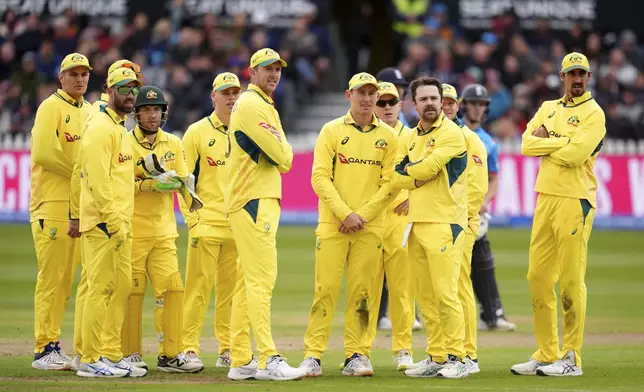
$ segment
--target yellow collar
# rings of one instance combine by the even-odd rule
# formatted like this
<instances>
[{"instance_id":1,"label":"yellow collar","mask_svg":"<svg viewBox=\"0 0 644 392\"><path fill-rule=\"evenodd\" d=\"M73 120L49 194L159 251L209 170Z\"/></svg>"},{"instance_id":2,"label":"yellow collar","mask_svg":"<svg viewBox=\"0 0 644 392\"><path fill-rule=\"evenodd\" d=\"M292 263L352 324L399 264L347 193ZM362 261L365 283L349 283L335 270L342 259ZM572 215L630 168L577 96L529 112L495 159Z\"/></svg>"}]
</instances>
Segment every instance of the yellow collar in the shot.
<instances>
[{"instance_id":1,"label":"yellow collar","mask_svg":"<svg viewBox=\"0 0 644 392\"><path fill-rule=\"evenodd\" d=\"M214 110L209 117L207 117L208 120L213 127L214 128L219 131L225 134L228 134L228 128L218 117L215 112Z\"/></svg>"},{"instance_id":2,"label":"yellow collar","mask_svg":"<svg viewBox=\"0 0 644 392\"><path fill-rule=\"evenodd\" d=\"M564 94L564 96L560 98L559 102L565 105L571 102L572 102L573 105L578 105L592 98L592 95L590 91L586 91L582 96L577 97L573 97L573 98L566 101L566 97Z\"/></svg>"},{"instance_id":3,"label":"yellow collar","mask_svg":"<svg viewBox=\"0 0 644 392\"><path fill-rule=\"evenodd\" d=\"M249 91L253 91L257 93L268 103L272 105L274 104L272 98L268 95L260 88L254 84L250 84L249 83L248 88Z\"/></svg>"},{"instance_id":4,"label":"yellow collar","mask_svg":"<svg viewBox=\"0 0 644 392\"><path fill-rule=\"evenodd\" d=\"M426 130L422 129L422 122L419 121L419 122L416 128L418 135L423 135L428 133L441 126L443 121L445 117L445 115L442 111L437 118L431 126L427 129Z\"/></svg>"},{"instance_id":5,"label":"yellow collar","mask_svg":"<svg viewBox=\"0 0 644 392\"><path fill-rule=\"evenodd\" d=\"M356 122L351 113L350 109L345 116L344 119L345 124L358 126L357 122ZM372 127L374 128L379 126L380 124L380 119L374 114L372 114L372 119L370 125L374 126Z\"/></svg>"},{"instance_id":6,"label":"yellow collar","mask_svg":"<svg viewBox=\"0 0 644 392\"><path fill-rule=\"evenodd\" d=\"M115 124L120 124L118 125L124 126L125 122L125 117L121 117L113 110L106 105L102 105L100 109L100 111L107 114L112 120Z\"/></svg>"},{"instance_id":7,"label":"yellow collar","mask_svg":"<svg viewBox=\"0 0 644 392\"><path fill-rule=\"evenodd\" d=\"M77 101L68 94L63 90L58 88L55 94L56 95L68 103L76 107L82 107L84 100L82 96L80 100L81 101Z\"/></svg>"},{"instance_id":8,"label":"yellow collar","mask_svg":"<svg viewBox=\"0 0 644 392\"><path fill-rule=\"evenodd\" d=\"M151 144L140 128L141 127L137 124L133 132L135 137L139 143L147 143ZM168 140L167 135L159 129L158 128L156 138L154 143L155 145L160 142L164 142Z\"/></svg>"},{"instance_id":9,"label":"yellow collar","mask_svg":"<svg viewBox=\"0 0 644 392\"><path fill-rule=\"evenodd\" d=\"M96 101L101 101L107 103L109 100L109 95L106 93L101 93L101 95L99 99Z\"/></svg>"}]
</instances>

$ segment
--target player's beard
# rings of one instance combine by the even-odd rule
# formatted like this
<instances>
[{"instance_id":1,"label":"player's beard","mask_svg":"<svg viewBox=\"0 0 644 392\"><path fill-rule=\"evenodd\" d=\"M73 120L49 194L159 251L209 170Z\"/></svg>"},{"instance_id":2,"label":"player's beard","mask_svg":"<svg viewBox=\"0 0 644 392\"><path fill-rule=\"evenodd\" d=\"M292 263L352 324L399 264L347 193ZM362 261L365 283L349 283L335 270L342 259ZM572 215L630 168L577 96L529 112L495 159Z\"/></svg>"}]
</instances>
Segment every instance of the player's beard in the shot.
<instances>
[{"instance_id":1,"label":"player's beard","mask_svg":"<svg viewBox=\"0 0 644 392\"><path fill-rule=\"evenodd\" d=\"M424 123L429 125L433 124L438 117L440 113L440 111L434 107L427 105L421 113L419 113L420 117L423 121ZM433 109L435 111L430 111Z\"/></svg>"},{"instance_id":2,"label":"player's beard","mask_svg":"<svg viewBox=\"0 0 644 392\"><path fill-rule=\"evenodd\" d=\"M135 100L135 96L129 94L125 96L118 94L116 94L115 107L118 111L126 113L130 113L133 111Z\"/></svg>"},{"instance_id":3,"label":"player's beard","mask_svg":"<svg viewBox=\"0 0 644 392\"><path fill-rule=\"evenodd\" d=\"M585 89L583 83L574 83L571 85L570 92L570 96L573 97L578 97L582 96L585 92Z\"/></svg>"}]
</instances>

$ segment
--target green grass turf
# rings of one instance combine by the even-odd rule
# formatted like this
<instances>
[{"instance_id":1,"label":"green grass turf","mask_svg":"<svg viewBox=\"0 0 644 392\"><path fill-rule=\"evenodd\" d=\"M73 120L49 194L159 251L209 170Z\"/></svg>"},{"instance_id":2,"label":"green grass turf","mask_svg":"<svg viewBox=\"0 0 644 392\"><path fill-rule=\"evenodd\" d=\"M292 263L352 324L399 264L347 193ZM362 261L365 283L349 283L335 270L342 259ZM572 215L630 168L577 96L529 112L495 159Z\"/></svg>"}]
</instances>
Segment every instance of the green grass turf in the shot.
<instances>
[{"instance_id":1,"label":"green grass turf","mask_svg":"<svg viewBox=\"0 0 644 392\"><path fill-rule=\"evenodd\" d=\"M324 359L324 377L292 383L232 383L225 379L225 370L214 368L216 346L212 338L212 301L202 339L207 369L200 375L164 375L152 369L150 375L143 380L101 381L89 382L79 379L71 372L40 372L30 368L30 356L33 334L33 292L37 270L29 225L0 225L0 391L58 390L62 391L145 390L178 391L188 387L192 391L208 391L219 388L230 390L257 388L264 390L381 390L437 389L475 391L542 391L557 390L580 391L643 391L644 377L638 364L644 348L644 310L640 301L644 293L644 243L640 232L595 231L591 239L587 276L588 304L583 377L559 379L512 376L508 370L510 365L527 359L534 349L531 302L526 280L529 234L527 230L492 229L490 236L497 263L497 276L506 313L519 325L519 332L508 334L481 333L480 338L480 353L482 372L465 380L419 380L407 378L393 370L388 335L380 332L373 358L376 374L372 379L348 379L340 376L339 365L343 358L341 348L344 293L340 297L330 350ZM315 238L311 227L284 227L279 230L278 241L279 274L273 301L273 332L278 346L294 365L302 359L302 340L313 292L313 262ZM154 365L154 331L152 313L153 299L149 289L145 301L144 326L146 361ZM72 295L63 324L63 344L71 351L73 300ZM180 264L183 271L185 264L186 234L183 230L178 243ZM416 360L423 358L423 331L414 334Z\"/></svg>"}]
</instances>

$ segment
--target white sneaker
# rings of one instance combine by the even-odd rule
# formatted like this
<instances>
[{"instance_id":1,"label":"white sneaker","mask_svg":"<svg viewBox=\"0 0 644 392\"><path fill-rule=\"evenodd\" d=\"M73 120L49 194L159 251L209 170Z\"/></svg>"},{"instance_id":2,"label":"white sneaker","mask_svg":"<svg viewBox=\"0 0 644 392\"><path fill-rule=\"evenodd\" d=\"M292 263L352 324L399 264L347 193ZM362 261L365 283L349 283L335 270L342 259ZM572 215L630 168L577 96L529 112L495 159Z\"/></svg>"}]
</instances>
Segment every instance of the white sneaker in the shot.
<instances>
[{"instance_id":1,"label":"white sneaker","mask_svg":"<svg viewBox=\"0 0 644 392\"><path fill-rule=\"evenodd\" d=\"M306 377L317 377L322 375L321 361L319 359L312 357L306 357L303 361L299 366L305 373Z\"/></svg>"},{"instance_id":2,"label":"white sneaker","mask_svg":"<svg viewBox=\"0 0 644 392\"><path fill-rule=\"evenodd\" d=\"M74 360L64 352L64 351L60 346L58 342L55 345L55 350L58 355L63 362L65 363L66 369L71 369Z\"/></svg>"},{"instance_id":3,"label":"white sneaker","mask_svg":"<svg viewBox=\"0 0 644 392\"><path fill-rule=\"evenodd\" d=\"M289 366L282 356L276 355L268 358L267 362L266 369L259 369L258 368L254 379L266 381L280 381L299 380L305 377L306 373L305 369L296 368Z\"/></svg>"},{"instance_id":4,"label":"white sneaker","mask_svg":"<svg viewBox=\"0 0 644 392\"><path fill-rule=\"evenodd\" d=\"M377 324L377 329L380 330L387 331L391 331L392 329L392 323L390 319L386 317L384 317L379 320Z\"/></svg>"},{"instance_id":5,"label":"white sneaker","mask_svg":"<svg viewBox=\"0 0 644 392\"><path fill-rule=\"evenodd\" d=\"M434 361L430 355L427 358L419 362L414 364L414 367L405 371L405 375L410 377L427 378L432 378L437 377L438 372L443 368L444 364L440 364Z\"/></svg>"},{"instance_id":6,"label":"white sneaker","mask_svg":"<svg viewBox=\"0 0 644 392\"><path fill-rule=\"evenodd\" d=\"M70 368L70 364L60 357L57 352L52 350L53 351L46 351L40 354L36 354L33 362L32 363L32 368L40 370L66 370Z\"/></svg>"},{"instance_id":7,"label":"white sneaker","mask_svg":"<svg viewBox=\"0 0 644 392\"><path fill-rule=\"evenodd\" d=\"M543 362L538 361L532 358L527 362L514 365L510 369L513 374L518 375L536 375L539 368L545 366L550 365L549 363Z\"/></svg>"},{"instance_id":8,"label":"white sneaker","mask_svg":"<svg viewBox=\"0 0 644 392\"><path fill-rule=\"evenodd\" d=\"M563 358L549 365L539 367L536 371L536 374L540 376L579 376L583 375L583 371L580 367L576 365L575 356L573 351L569 351Z\"/></svg>"},{"instance_id":9,"label":"white sneaker","mask_svg":"<svg viewBox=\"0 0 644 392\"><path fill-rule=\"evenodd\" d=\"M220 354L219 355L216 365L217 368L230 368L231 365L230 350L226 350Z\"/></svg>"},{"instance_id":10,"label":"white sneaker","mask_svg":"<svg viewBox=\"0 0 644 392\"><path fill-rule=\"evenodd\" d=\"M457 358L450 355L446 364L438 373L437 376L440 378L457 379L464 378L468 376L468 370L464 362L463 362Z\"/></svg>"},{"instance_id":11,"label":"white sneaker","mask_svg":"<svg viewBox=\"0 0 644 392\"><path fill-rule=\"evenodd\" d=\"M245 365L238 367L231 367L228 373L227 377L232 380L236 381L240 381L244 380L253 379L255 378L257 372L258 362L254 356L249 363Z\"/></svg>"},{"instance_id":12,"label":"white sneaker","mask_svg":"<svg viewBox=\"0 0 644 392\"><path fill-rule=\"evenodd\" d=\"M354 354L350 359L348 363L343 367L342 375L347 376L353 376L362 377L373 376L374 372L369 359L367 356Z\"/></svg>"},{"instance_id":13,"label":"white sneaker","mask_svg":"<svg viewBox=\"0 0 644 392\"><path fill-rule=\"evenodd\" d=\"M159 356L157 363L157 370L170 373L198 373L204 369L203 363L194 362L188 359L184 353L179 353L176 357L172 358L165 356Z\"/></svg>"},{"instance_id":14,"label":"white sneaker","mask_svg":"<svg viewBox=\"0 0 644 392\"><path fill-rule=\"evenodd\" d=\"M81 363L77 372L77 376L81 377L96 378L119 378L126 377L130 376L130 372L125 370L114 367L109 366L101 360L97 361L98 362L88 364L84 363Z\"/></svg>"},{"instance_id":15,"label":"white sneaker","mask_svg":"<svg viewBox=\"0 0 644 392\"><path fill-rule=\"evenodd\" d=\"M81 359L80 355L76 354L73 359L72 361L71 370L76 371L77 371L80 369Z\"/></svg>"},{"instance_id":16,"label":"white sneaker","mask_svg":"<svg viewBox=\"0 0 644 392\"><path fill-rule=\"evenodd\" d=\"M466 358L465 364L467 368L469 374L475 374L480 372L480 368L479 365L478 360L472 360L468 355Z\"/></svg>"},{"instance_id":17,"label":"white sneaker","mask_svg":"<svg viewBox=\"0 0 644 392\"><path fill-rule=\"evenodd\" d=\"M137 378L139 377L143 377L147 375L147 369L139 368L132 365L130 363L123 359L117 362L114 362L104 357L99 360L107 365L107 366L125 371L129 373L129 377L133 377Z\"/></svg>"},{"instance_id":18,"label":"white sneaker","mask_svg":"<svg viewBox=\"0 0 644 392\"><path fill-rule=\"evenodd\" d=\"M202 366L204 366L203 362L199 355L196 352L192 351L187 351L189 352L185 353L185 357L191 362L199 364Z\"/></svg>"},{"instance_id":19,"label":"white sneaker","mask_svg":"<svg viewBox=\"0 0 644 392\"><path fill-rule=\"evenodd\" d=\"M490 327L486 322L479 318L478 327L478 331L485 331L508 332L512 332L517 330L516 324L510 322L504 318L500 317L497 320L496 326Z\"/></svg>"},{"instance_id":20,"label":"white sneaker","mask_svg":"<svg viewBox=\"0 0 644 392\"><path fill-rule=\"evenodd\" d=\"M412 327L412 331L417 331L422 329L423 327L423 325L419 320L415 319Z\"/></svg>"},{"instance_id":21,"label":"white sneaker","mask_svg":"<svg viewBox=\"0 0 644 392\"><path fill-rule=\"evenodd\" d=\"M138 353L134 353L124 358L123 359L132 365L132 366L148 370L148 365L144 362L142 356Z\"/></svg>"},{"instance_id":22,"label":"white sneaker","mask_svg":"<svg viewBox=\"0 0 644 392\"><path fill-rule=\"evenodd\" d=\"M412 354L407 350L400 350L397 354L394 360L396 364L398 371L402 371L414 368L415 364L414 365Z\"/></svg>"}]
</instances>

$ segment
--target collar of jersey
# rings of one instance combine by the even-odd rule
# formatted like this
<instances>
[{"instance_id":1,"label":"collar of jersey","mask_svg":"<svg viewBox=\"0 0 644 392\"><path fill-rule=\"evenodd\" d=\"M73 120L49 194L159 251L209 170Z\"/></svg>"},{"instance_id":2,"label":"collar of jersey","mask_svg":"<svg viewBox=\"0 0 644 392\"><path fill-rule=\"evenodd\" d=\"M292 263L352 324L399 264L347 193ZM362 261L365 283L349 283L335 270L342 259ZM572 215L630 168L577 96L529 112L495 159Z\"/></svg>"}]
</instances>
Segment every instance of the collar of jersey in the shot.
<instances>
[{"instance_id":1,"label":"collar of jersey","mask_svg":"<svg viewBox=\"0 0 644 392\"><path fill-rule=\"evenodd\" d=\"M101 93L101 95L99 99L96 101L99 101L107 103L109 99L109 95L106 93Z\"/></svg>"},{"instance_id":2,"label":"collar of jersey","mask_svg":"<svg viewBox=\"0 0 644 392\"><path fill-rule=\"evenodd\" d=\"M228 134L227 127L218 117L215 112L214 110L209 117L207 117L208 120L213 128L225 134Z\"/></svg>"},{"instance_id":3,"label":"collar of jersey","mask_svg":"<svg viewBox=\"0 0 644 392\"><path fill-rule=\"evenodd\" d=\"M120 125L124 126L125 122L125 117L121 117L112 109L107 106L109 105L101 105L99 111L105 113L111 118L114 123Z\"/></svg>"},{"instance_id":4,"label":"collar of jersey","mask_svg":"<svg viewBox=\"0 0 644 392\"><path fill-rule=\"evenodd\" d=\"M261 98L266 102L271 105L273 105L273 101L271 97L266 94L261 88L251 83L251 84L248 85L248 90L246 91L252 91L260 95Z\"/></svg>"},{"instance_id":5,"label":"collar of jersey","mask_svg":"<svg viewBox=\"0 0 644 392\"><path fill-rule=\"evenodd\" d=\"M566 96L561 97L559 101L564 107L568 106L572 107L577 106L588 101L592 99L592 95L590 91L586 91L582 96L578 97L573 97L572 100L568 100L566 103L566 99L565 101ZM569 103L572 101L572 104Z\"/></svg>"},{"instance_id":6,"label":"collar of jersey","mask_svg":"<svg viewBox=\"0 0 644 392\"><path fill-rule=\"evenodd\" d=\"M135 137L139 143L150 143L147 138L143 133L138 123L134 129L133 133ZM166 142L168 139L166 134L159 129L158 131L157 129L157 134L154 145L158 144L160 142Z\"/></svg>"},{"instance_id":7,"label":"collar of jersey","mask_svg":"<svg viewBox=\"0 0 644 392\"><path fill-rule=\"evenodd\" d=\"M357 124L352 115L350 109L345 116L344 119L344 123L348 125L352 125L358 129L362 132L365 132L365 130L361 129L359 125ZM380 125L380 119L374 114L372 114L372 119L370 125L374 126L368 131L374 129Z\"/></svg>"},{"instance_id":8,"label":"collar of jersey","mask_svg":"<svg viewBox=\"0 0 644 392\"><path fill-rule=\"evenodd\" d=\"M426 131L421 128L423 124L419 121L418 125L416 128L418 135L424 135L428 133L441 126L445 116L443 112L441 112L438 117L434 122Z\"/></svg>"},{"instance_id":9,"label":"collar of jersey","mask_svg":"<svg viewBox=\"0 0 644 392\"><path fill-rule=\"evenodd\" d=\"M84 100L82 96L80 101L77 101L74 99L62 89L57 89L56 93L54 94L56 95L60 98L73 106L78 107L82 107Z\"/></svg>"},{"instance_id":10,"label":"collar of jersey","mask_svg":"<svg viewBox=\"0 0 644 392\"><path fill-rule=\"evenodd\" d=\"M402 121L398 120L394 128L396 131L397 129L399 136L402 133L405 127Z\"/></svg>"}]
</instances>

